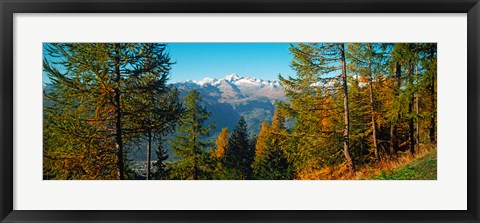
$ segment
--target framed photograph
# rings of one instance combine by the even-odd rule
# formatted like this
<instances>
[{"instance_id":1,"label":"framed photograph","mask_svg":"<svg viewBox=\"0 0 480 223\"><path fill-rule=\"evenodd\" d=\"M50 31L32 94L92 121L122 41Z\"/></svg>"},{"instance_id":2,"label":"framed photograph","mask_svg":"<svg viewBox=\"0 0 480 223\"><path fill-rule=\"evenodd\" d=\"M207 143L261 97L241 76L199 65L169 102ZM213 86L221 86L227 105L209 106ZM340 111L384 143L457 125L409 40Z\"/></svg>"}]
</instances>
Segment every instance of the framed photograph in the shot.
<instances>
[{"instance_id":1,"label":"framed photograph","mask_svg":"<svg viewBox=\"0 0 480 223\"><path fill-rule=\"evenodd\" d=\"M209 222L213 221L260 222L320 222L423 221L478 222L478 168L479 6L478 1L428 0L383 2L375 1L221 1L203 0L169 1L157 0L137 2L126 0L77 2L42 0L34 1L1 1L2 20L1 59L1 129L0 140L1 222Z\"/></svg>"}]
</instances>

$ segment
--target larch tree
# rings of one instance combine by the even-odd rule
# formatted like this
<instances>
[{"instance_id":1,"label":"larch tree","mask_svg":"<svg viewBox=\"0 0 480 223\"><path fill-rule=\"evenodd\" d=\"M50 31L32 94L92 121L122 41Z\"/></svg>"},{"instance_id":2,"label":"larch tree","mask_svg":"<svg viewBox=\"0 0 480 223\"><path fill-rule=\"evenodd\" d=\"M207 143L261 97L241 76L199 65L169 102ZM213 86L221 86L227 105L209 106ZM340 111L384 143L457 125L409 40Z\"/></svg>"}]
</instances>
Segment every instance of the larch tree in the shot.
<instances>
[{"instance_id":1,"label":"larch tree","mask_svg":"<svg viewBox=\"0 0 480 223\"><path fill-rule=\"evenodd\" d=\"M58 148L57 154L68 154L73 155L82 153L81 144L89 144L93 146L92 142L97 140L100 145L83 152L85 159L95 159L99 153L115 155L115 173L96 175L95 178L107 178L125 179L125 167L126 169L124 143L128 141L138 133L138 129L132 130L133 123L127 120L140 109L127 102L131 98L137 97L144 86L162 87L168 78L168 73L162 72L170 66L169 58L165 51L165 45L152 43L53 43L44 45L44 55L43 68L51 82L48 86L49 90L45 92L45 99L52 102L45 109L45 122L56 122L48 126L61 131L63 139L73 138L80 133L85 142L66 148ZM76 128L87 130L92 134L84 134L77 131L73 127L61 126L70 121L76 123ZM44 145L47 150L55 150L54 145L50 145L48 139ZM55 160L61 156L49 157ZM110 161L101 165L111 165ZM85 170L84 174L89 175Z\"/></svg>"},{"instance_id":2,"label":"larch tree","mask_svg":"<svg viewBox=\"0 0 480 223\"><path fill-rule=\"evenodd\" d=\"M422 45L422 49L421 66L424 71L422 77L422 84L426 93L425 100L429 100L426 103L428 104L429 112L427 116L429 119L428 127L429 126L428 133L430 143L435 144L437 143L436 134L436 116L437 110L436 106L437 94L436 90L437 82L437 44L433 43L426 43Z\"/></svg>"},{"instance_id":3,"label":"larch tree","mask_svg":"<svg viewBox=\"0 0 480 223\"><path fill-rule=\"evenodd\" d=\"M347 62L345 54L346 50L344 43L302 43L293 45L290 49L294 57L292 62L292 66L297 72L297 79L291 77L290 81L280 76L280 80L287 89L287 95L293 96L295 91L300 92L304 90L311 91L310 95L301 95L311 98L325 97L329 95L333 95L340 96L343 100L342 104L343 128L343 133L340 140L343 144L343 155L348 166L351 171L355 171L355 166L351 156L349 147L350 135L350 125L347 70ZM309 111L322 110L321 108L317 107L313 104L308 104L310 107ZM290 95L288 91L293 91ZM332 109L337 110L337 108Z\"/></svg>"},{"instance_id":4,"label":"larch tree","mask_svg":"<svg viewBox=\"0 0 480 223\"><path fill-rule=\"evenodd\" d=\"M163 83L163 86L154 85L148 86L142 86L140 83L136 86L141 86L142 91L137 92L134 97L126 99L128 103L135 106L136 110L126 121L132 124L127 129L137 133L134 138L140 144L146 141L146 180L151 179L151 167L152 149L154 145L160 145L164 137L175 129L175 126L183 111L182 105L179 98L179 92L174 88Z\"/></svg>"},{"instance_id":5,"label":"larch tree","mask_svg":"<svg viewBox=\"0 0 480 223\"><path fill-rule=\"evenodd\" d=\"M407 121L408 129L408 148L411 154L415 154L415 123L416 117L414 109L414 105L415 95L417 91L417 78L414 73L418 62L418 53L420 49L418 44L410 43L397 43L392 50L392 58L396 63L396 72L400 72L397 70L402 70L402 64L405 70L405 76L404 74L405 81L403 86L400 81L398 86L395 90L397 91L396 95L398 95L396 108L393 109L394 113L393 114L398 118L397 122L400 122L402 118ZM399 74L397 74L397 79L401 79L403 77Z\"/></svg>"},{"instance_id":6,"label":"larch tree","mask_svg":"<svg viewBox=\"0 0 480 223\"><path fill-rule=\"evenodd\" d=\"M254 157L255 153L254 144L250 138L248 134L247 125L245 120L243 116L241 116L234 130L231 134L228 141L228 145L225 150L224 154L225 158L226 177L230 179L251 179L252 171L252 167L251 167Z\"/></svg>"},{"instance_id":7,"label":"larch tree","mask_svg":"<svg viewBox=\"0 0 480 223\"><path fill-rule=\"evenodd\" d=\"M396 154L399 149L398 134L398 124L400 121L400 106L401 108L399 97L402 84L402 58L393 56L394 54L390 57L392 57L393 72L394 85L392 88L393 96L392 101L394 102L389 110L390 110L390 125L389 148L389 153L392 155Z\"/></svg>"},{"instance_id":8,"label":"larch tree","mask_svg":"<svg viewBox=\"0 0 480 223\"><path fill-rule=\"evenodd\" d=\"M293 171L286 157L285 147L286 145L286 130L284 126L285 122L285 118L280 113L280 109L275 109L271 127L267 122L262 122L262 128L256 140L255 157L252 166L254 179L269 180L291 179L293 176Z\"/></svg>"},{"instance_id":9,"label":"larch tree","mask_svg":"<svg viewBox=\"0 0 480 223\"><path fill-rule=\"evenodd\" d=\"M212 149L212 156L218 158L216 159L221 159L224 157L225 149L227 148L228 144L228 140L230 133L227 127L223 128L222 129L216 140L216 147L213 151Z\"/></svg>"},{"instance_id":10,"label":"larch tree","mask_svg":"<svg viewBox=\"0 0 480 223\"><path fill-rule=\"evenodd\" d=\"M256 140L255 151L254 162L253 160L252 166L254 175L258 176L258 170L262 167L260 166L265 165L265 160L267 153L267 151L271 145L270 140L270 125L265 120L262 124L261 129L258 135Z\"/></svg>"},{"instance_id":11,"label":"larch tree","mask_svg":"<svg viewBox=\"0 0 480 223\"><path fill-rule=\"evenodd\" d=\"M221 131L217 138L215 143L216 145L215 149L211 150L211 155L214 167L213 168L213 178L216 179L223 179L225 174L225 151L228 146L228 144L230 133L228 129L229 128L224 127Z\"/></svg>"},{"instance_id":12,"label":"larch tree","mask_svg":"<svg viewBox=\"0 0 480 223\"><path fill-rule=\"evenodd\" d=\"M175 137L170 142L174 152L180 159L178 164L181 168L176 170L180 175L179 179L191 179L195 180L208 178L209 167L207 163L209 153L207 152L214 144L206 139L209 135L209 132L215 127L212 125L204 126L206 121L210 118L210 114L201 103L202 98L197 90L191 90L185 97L184 101L185 111L181 117ZM183 171L185 173L179 173Z\"/></svg>"},{"instance_id":13,"label":"larch tree","mask_svg":"<svg viewBox=\"0 0 480 223\"><path fill-rule=\"evenodd\" d=\"M153 173L153 179L160 180L168 180L169 178L169 171L166 166L165 161L167 161L169 157L166 150L163 146L163 142L161 138L156 141L158 141L157 148L155 151L157 159L158 160L153 163L154 168L155 166L155 170Z\"/></svg>"},{"instance_id":14,"label":"larch tree","mask_svg":"<svg viewBox=\"0 0 480 223\"><path fill-rule=\"evenodd\" d=\"M376 113L378 112L375 107L377 103L376 104L374 90L374 86L373 82L375 78L375 73L380 73L382 70L382 50L381 44L368 43L362 44L357 43L353 43L348 45L348 52L347 56L351 62L352 71L356 73L362 77L367 80L368 90L368 101L370 113L371 128L372 140L372 146L374 151L374 155L377 160L379 159L379 146L377 140L377 134Z\"/></svg>"}]
</instances>

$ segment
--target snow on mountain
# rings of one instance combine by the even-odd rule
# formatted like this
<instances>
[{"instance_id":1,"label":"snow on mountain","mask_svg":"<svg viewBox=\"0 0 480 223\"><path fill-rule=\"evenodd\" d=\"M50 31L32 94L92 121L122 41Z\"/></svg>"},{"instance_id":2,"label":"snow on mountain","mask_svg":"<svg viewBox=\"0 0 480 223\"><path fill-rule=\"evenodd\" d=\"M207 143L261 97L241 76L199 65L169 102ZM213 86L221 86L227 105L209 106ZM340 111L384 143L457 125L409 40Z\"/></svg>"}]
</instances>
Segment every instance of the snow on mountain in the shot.
<instances>
[{"instance_id":1,"label":"snow on mountain","mask_svg":"<svg viewBox=\"0 0 480 223\"><path fill-rule=\"evenodd\" d=\"M216 88L221 92L219 100L222 101L236 102L230 100L238 100L242 101L251 99L266 98L273 100L278 100L285 101L285 94L282 87L278 81L263 80L261 79L250 77L242 77L236 74L230 74L220 79L207 77L201 80L189 80L173 84L177 86L189 86L195 88L203 88L208 89L209 86Z\"/></svg>"},{"instance_id":2,"label":"snow on mountain","mask_svg":"<svg viewBox=\"0 0 480 223\"><path fill-rule=\"evenodd\" d=\"M234 73L234 74L227 75L224 79L227 81L231 81L229 82L235 81L241 79L238 75Z\"/></svg>"},{"instance_id":3,"label":"snow on mountain","mask_svg":"<svg viewBox=\"0 0 480 223\"><path fill-rule=\"evenodd\" d=\"M276 101L286 101L284 90L278 81L265 80L252 77L246 77L235 74L230 74L222 78L218 79L207 77L200 80L189 80L172 84L178 88L183 95L193 89L198 90L202 96L204 104L211 114L211 118L216 124L216 131L211 134L214 135L224 127L227 127L232 130L240 116L244 116L252 134L258 134L262 122L266 121L270 122L273 115L274 105Z\"/></svg>"},{"instance_id":4,"label":"snow on mountain","mask_svg":"<svg viewBox=\"0 0 480 223\"><path fill-rule=\"evenodd\" d=\"M212 84L218 80L216 79L207 77L199 81L192 81L192 82L202 86L203 85L208 84Z\"/></svg>"}]
</instances>

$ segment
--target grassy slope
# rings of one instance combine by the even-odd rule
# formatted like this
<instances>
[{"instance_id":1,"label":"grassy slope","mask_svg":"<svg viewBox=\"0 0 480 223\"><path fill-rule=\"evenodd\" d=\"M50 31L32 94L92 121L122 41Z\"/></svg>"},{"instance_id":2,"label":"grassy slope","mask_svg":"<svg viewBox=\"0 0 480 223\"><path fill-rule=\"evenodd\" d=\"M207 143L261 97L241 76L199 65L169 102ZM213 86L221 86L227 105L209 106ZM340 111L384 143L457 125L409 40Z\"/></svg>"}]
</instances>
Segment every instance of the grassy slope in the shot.
<instances>
[{"instance_id":1,"label":"grassy slope","mask_svg":"<svg viewBox=\"0 0 480 223\"><path fill-rule=\"evenodd\" d=\"M371 179L382 180L437 180L437 151L433 150L425 155L414 160L407 164L402 167L386 171L382 171L381 174L371 177Z\"/></svg>"}]
</instances>

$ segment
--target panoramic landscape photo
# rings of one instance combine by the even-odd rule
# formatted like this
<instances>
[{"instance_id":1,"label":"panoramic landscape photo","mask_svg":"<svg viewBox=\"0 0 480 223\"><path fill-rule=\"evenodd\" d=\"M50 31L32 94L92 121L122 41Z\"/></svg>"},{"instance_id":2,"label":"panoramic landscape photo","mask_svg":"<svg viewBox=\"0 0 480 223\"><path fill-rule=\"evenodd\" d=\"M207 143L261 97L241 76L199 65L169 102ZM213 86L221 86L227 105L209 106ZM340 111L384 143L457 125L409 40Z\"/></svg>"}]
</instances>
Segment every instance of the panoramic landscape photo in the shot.
<instances>
[{"instance_id":1,"label":"panoramic landscape photo","mask_svg":"<svg viewBox=\"0 0 480 223\"><path fill-rule=\"evenodd\" d=\"M437 180L437 43L43 43L43 180Z\"/></svg>"}]
</instances>

